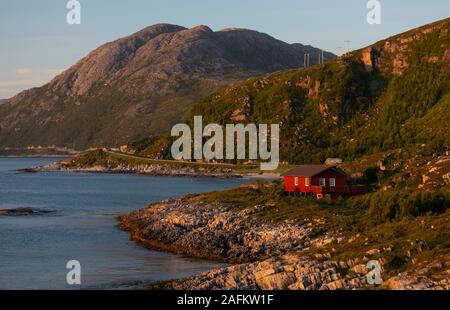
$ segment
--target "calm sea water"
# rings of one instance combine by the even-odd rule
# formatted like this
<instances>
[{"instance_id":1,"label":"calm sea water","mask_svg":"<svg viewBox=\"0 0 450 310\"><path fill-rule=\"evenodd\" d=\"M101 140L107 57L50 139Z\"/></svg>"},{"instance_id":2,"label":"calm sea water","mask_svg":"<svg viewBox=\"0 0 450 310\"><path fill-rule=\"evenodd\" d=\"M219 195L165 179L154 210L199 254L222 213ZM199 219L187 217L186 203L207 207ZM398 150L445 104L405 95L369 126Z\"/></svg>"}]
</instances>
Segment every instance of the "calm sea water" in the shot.
<instances>
[{"instance_id":1,"label":"calm sea water","mask_svg":"<svg viewBox=\"0 0 450 310\"><path fill-rule=\"evenodd\" d=\"M78 174L54 172L31 174L17 173L13 170L50 163L56 159L0 158L0 209L28 207L54 212L43 215L20 217L0 217L0 289L61 289L98 288L103 289L126 288L138 281L156 281L184 277L219 266L217 263L193 259L183 256L144 249L128 239L128 234L119 230L115 219L119 214L144 207L147 203L191 193L197 193L234 187L242 181L199 178L156 177L113 174ZM77 260L81 263L82 285L74 287L66 284L66 263L70 260Z\"/></svg>"}]
</instances>

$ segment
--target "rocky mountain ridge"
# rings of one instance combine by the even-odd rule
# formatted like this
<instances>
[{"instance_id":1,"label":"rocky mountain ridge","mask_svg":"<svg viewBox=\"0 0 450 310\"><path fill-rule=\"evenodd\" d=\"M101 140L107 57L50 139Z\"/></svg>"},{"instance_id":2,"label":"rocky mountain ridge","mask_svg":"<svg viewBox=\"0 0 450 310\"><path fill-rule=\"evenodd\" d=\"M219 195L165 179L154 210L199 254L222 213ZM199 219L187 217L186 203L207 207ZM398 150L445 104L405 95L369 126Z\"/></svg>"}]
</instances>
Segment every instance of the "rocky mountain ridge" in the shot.
<instances>
[{"instance_id":1,"label":"rocky mountain ridge","mask_svg":"<svg viewBox=\"0 0 450 310\"><path fill-rule=\"evenodd\" d=\"M185 119L194 103L222 87L255 75L303 66L303 53L319 53L319 49L299 44L288 44L260 32L244 29L229 29L215 32L206 26L198 26L191 29L169 24L158 24L144 29L127 37L102 45L42 87L25 91L10 99L0 109L0 147L16 147L32 145L57 145L81 149L90 146L116 146L166 131L174 124ZM325 61L334 58L333 54L325 52ZM312 58L312 65L318 61Z\"/></svg>"}]
</instances>

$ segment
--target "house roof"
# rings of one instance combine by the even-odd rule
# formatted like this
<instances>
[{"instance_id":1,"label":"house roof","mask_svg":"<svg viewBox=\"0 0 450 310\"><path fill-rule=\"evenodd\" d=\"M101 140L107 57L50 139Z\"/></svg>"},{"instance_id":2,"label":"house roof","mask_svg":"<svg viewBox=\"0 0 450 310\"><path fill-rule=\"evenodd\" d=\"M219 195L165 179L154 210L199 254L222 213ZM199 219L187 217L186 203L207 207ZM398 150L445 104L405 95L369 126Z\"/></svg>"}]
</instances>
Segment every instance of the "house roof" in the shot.
<instances>
[{"instance_id":1,"label":"house roof","mask_svg":"<svg viewBox=\"0 0 450 310\"><path fill-rule=\"evenodd\" d=\"M317 175L330 169L336 172L345 176L347 176L347 175L343 170L338 168L334 166L322 165L302 165L304 166L299 166L292 169L282 174L282 176L295 176L312 177Z\"/></svg>"}]
</instances>

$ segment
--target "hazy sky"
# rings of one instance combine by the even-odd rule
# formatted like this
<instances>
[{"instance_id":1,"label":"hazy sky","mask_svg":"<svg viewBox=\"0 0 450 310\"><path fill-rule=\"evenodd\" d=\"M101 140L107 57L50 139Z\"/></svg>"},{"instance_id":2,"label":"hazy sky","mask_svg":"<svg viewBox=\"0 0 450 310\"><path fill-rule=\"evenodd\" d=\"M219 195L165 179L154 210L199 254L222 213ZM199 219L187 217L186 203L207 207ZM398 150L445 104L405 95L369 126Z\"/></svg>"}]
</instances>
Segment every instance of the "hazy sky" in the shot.
<instances>
[{"instance_id":1,"label":"hazy sky","mask_svg":"<svg viewBox=\"0 0 450 310\"><path fill-rule=\"evenodd\" d=\"M132 33L147 26L162 22L176 24L188 27L204 24L215 30L231 27L249 28L267 33L277 38L291 43L298 42L315 46L340 54L345 40L350 40L352 49L363 47L376 41L415 27L450 16L450 0L380 0L382 7L382 25L370 25L366 23L367 7L367 0L181 0L79 0L81 4L82 21L81 25L67 25L66 20L68 0L0 0L0 98L8 98L22 90L41 85L47 82L59 72L67 68L93 49L104 43Z\"/></svg>"}]
</instances>

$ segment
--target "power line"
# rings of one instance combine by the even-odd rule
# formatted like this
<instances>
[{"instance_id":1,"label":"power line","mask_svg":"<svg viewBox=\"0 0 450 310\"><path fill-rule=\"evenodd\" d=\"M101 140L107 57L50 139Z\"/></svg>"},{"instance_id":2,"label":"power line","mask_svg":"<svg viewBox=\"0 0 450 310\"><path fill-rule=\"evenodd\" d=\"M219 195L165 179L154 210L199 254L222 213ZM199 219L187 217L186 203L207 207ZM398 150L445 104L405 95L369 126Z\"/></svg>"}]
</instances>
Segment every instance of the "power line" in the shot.
<instances>
[{"instance_id":1,"label":"power line","mask_svg":"<svg viewBox=\"0 0 450 310\"><path fill-rule=\"evenodd\" d=\"M350 53L350 45L351 41L350 40L346 40L344 41L346 44L346 51L345 55L346 54Z\"/></svg>"}]
</instances>

